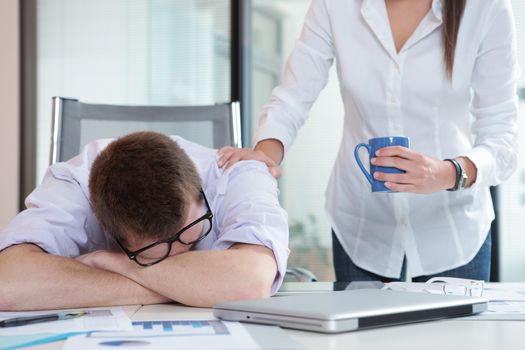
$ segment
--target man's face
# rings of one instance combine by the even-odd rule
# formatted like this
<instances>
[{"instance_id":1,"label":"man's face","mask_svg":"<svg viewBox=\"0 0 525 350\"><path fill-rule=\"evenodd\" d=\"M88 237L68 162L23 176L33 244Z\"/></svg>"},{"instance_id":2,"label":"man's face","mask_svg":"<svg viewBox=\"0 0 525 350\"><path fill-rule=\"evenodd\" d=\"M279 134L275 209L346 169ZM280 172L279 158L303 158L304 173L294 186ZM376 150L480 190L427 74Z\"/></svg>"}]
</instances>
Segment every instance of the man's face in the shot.
<instances>
[{"instance_id":1,"label":"man's face","mask_svg":"<svg viewBox=\"0 0 525 350\"><path fill-rule=\"evenodd\" d=\"M191 249L192 244L183 244L177 240L172 243L163 243L152 247L140 253L141 262L154 261L165 256L167 249L170 249L169 256L171 256L187 252ZM206 213L206 209L203 200L193 200L190 203L186 219L180 229L174 232L172 237L168 237L167 239L174 238L181 229L191 224L200 218ZM199 222L183 231L178 238L183 241L189 242L197 240L207 228L210 223L206 220ZM128 251L133 252L159 241L158 239L147 239L139 238L132 234L129 234L124 245ZM171 244L171 250L169 246Z\"/></svg>"}]
</instances>

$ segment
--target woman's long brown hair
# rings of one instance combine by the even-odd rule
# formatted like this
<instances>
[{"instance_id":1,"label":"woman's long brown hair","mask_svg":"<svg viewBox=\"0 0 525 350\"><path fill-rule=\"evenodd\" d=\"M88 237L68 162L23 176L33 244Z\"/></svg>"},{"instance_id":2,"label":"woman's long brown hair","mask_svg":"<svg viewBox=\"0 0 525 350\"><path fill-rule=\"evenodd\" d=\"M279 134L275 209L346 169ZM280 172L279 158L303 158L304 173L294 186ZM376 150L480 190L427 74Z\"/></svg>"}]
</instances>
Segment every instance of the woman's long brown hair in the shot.
<instances>
[{"instance_id":1,"label":"woman's long brown hair","mask_svg":"<svg viewBox=\"0 0 525 350\"><path fill-rule=\"evenodd\" d=\"M444 62L448 78L451 79L453 70L455 53L459 29L461 20L466 4L466 0L443 0L443 34Z\"/></svg>"}]
</instances>

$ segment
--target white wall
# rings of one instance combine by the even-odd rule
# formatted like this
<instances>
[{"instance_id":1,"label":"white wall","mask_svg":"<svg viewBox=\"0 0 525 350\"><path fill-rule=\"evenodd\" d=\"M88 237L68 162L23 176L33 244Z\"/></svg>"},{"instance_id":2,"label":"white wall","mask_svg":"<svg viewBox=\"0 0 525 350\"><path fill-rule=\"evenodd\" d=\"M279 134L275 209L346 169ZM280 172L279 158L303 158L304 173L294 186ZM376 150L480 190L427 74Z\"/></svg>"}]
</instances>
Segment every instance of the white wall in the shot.
<instances>
[{"instance_id":1,"label":"white wall","mask_svg":"<svg viewBox=\"0 0 525 350\"><path fill-rule=\"evenodd\" d=\"M51 96L60 96L76 98L86 102L125 104L132 102L145 105L148 87L146 65L143 63L148 61L148 53L145 49L147 41L147 4L145 0L132 2L125 0L108 1L104 0L81 1L61 0L37 1L37 126L37 160L36 183L40 183L49 163L49 144L51 129Z\"/></svg>"},{"instance_id":2,"label":"white wall","mask_svg":"<svg viewBox=\"0 0 525 350\"><path fill-rule=\"evenodd\" d=\"M1 0L0 5L0 103L1 108L0 119L0 160L2 167L0 178L0 227L5 226L8 222L18 211L19 167L19 76L19 16L18 0Z\"/></svg>"},{"instance_id":3,"label":"white wall","mask_svg":"<svg viewBox=\"0 0 525 350\"><path fill-rule=\"evenodd\" d=\"M47 0L37 2L37 126L37 184L41 181L49 162L49 141L51 129L51 96L62 96L76 98L84 102L120 104L190 105L229 101L229 61L226 59L226 67L217 63L220 58L213 49L217 34L229 21L229 0L180 0L176 1L122 0ZM99 134L89 134L98 137L112 135L105 129L100 129ZM224 42L229 42L229 37L223 36ZM226 72L224 78L217 72ZM216 86L224 86L223 90Z\"/></svg>"}]
</instances>

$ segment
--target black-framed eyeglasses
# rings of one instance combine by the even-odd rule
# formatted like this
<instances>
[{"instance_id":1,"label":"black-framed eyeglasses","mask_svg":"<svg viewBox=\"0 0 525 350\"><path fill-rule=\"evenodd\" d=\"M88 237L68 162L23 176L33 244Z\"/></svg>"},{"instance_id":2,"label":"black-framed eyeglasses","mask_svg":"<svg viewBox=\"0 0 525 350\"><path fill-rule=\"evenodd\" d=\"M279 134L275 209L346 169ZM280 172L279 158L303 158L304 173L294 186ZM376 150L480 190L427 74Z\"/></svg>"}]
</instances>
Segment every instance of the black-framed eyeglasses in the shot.
<instances>
[{"instance_id":1,"label":"black-framed eyeglasses","mask_svg":"<svg viewBox=\"0 0 525 350\"><path fill-rule=\"evenodd\" d=\"M179 242L184 245L191 245L200 241L206 237L211 231L213 214L203 190L200 190L201 193L207 208L207 212L203 215L177 232L174 236L168 239L156 242L132 252L122 245L122 243L117 239L117 243L130 259L134 261L141 266L147 267L158 263L167 258L171 252L172 244L175 242ZM202 222L204 227L198 235L187 230Z\"/></svg>"}]
</instances>

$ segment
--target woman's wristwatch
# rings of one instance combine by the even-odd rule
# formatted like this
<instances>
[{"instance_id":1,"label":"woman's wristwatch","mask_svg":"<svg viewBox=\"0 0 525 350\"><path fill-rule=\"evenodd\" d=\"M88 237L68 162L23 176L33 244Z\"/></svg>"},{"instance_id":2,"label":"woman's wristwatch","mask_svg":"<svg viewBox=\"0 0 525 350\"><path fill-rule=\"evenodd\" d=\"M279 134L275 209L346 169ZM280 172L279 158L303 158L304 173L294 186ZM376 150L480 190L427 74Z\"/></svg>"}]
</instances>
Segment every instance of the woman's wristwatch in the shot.
<instances>
[{"instance_id":1,"label":"woman's wristwatch","mask_svg":"<svg viewBox=\"0 0 525 350\"><path fill-rule=\"evenodd\" d=\"M456 179L454 187L446 190L448 191L455 191L460 190L466 188L466 184L468 179L468 176L459 162L455 159L445 159L443 160L451 162L454 166L456 170Z\"/></svg>"}]
</instances>

